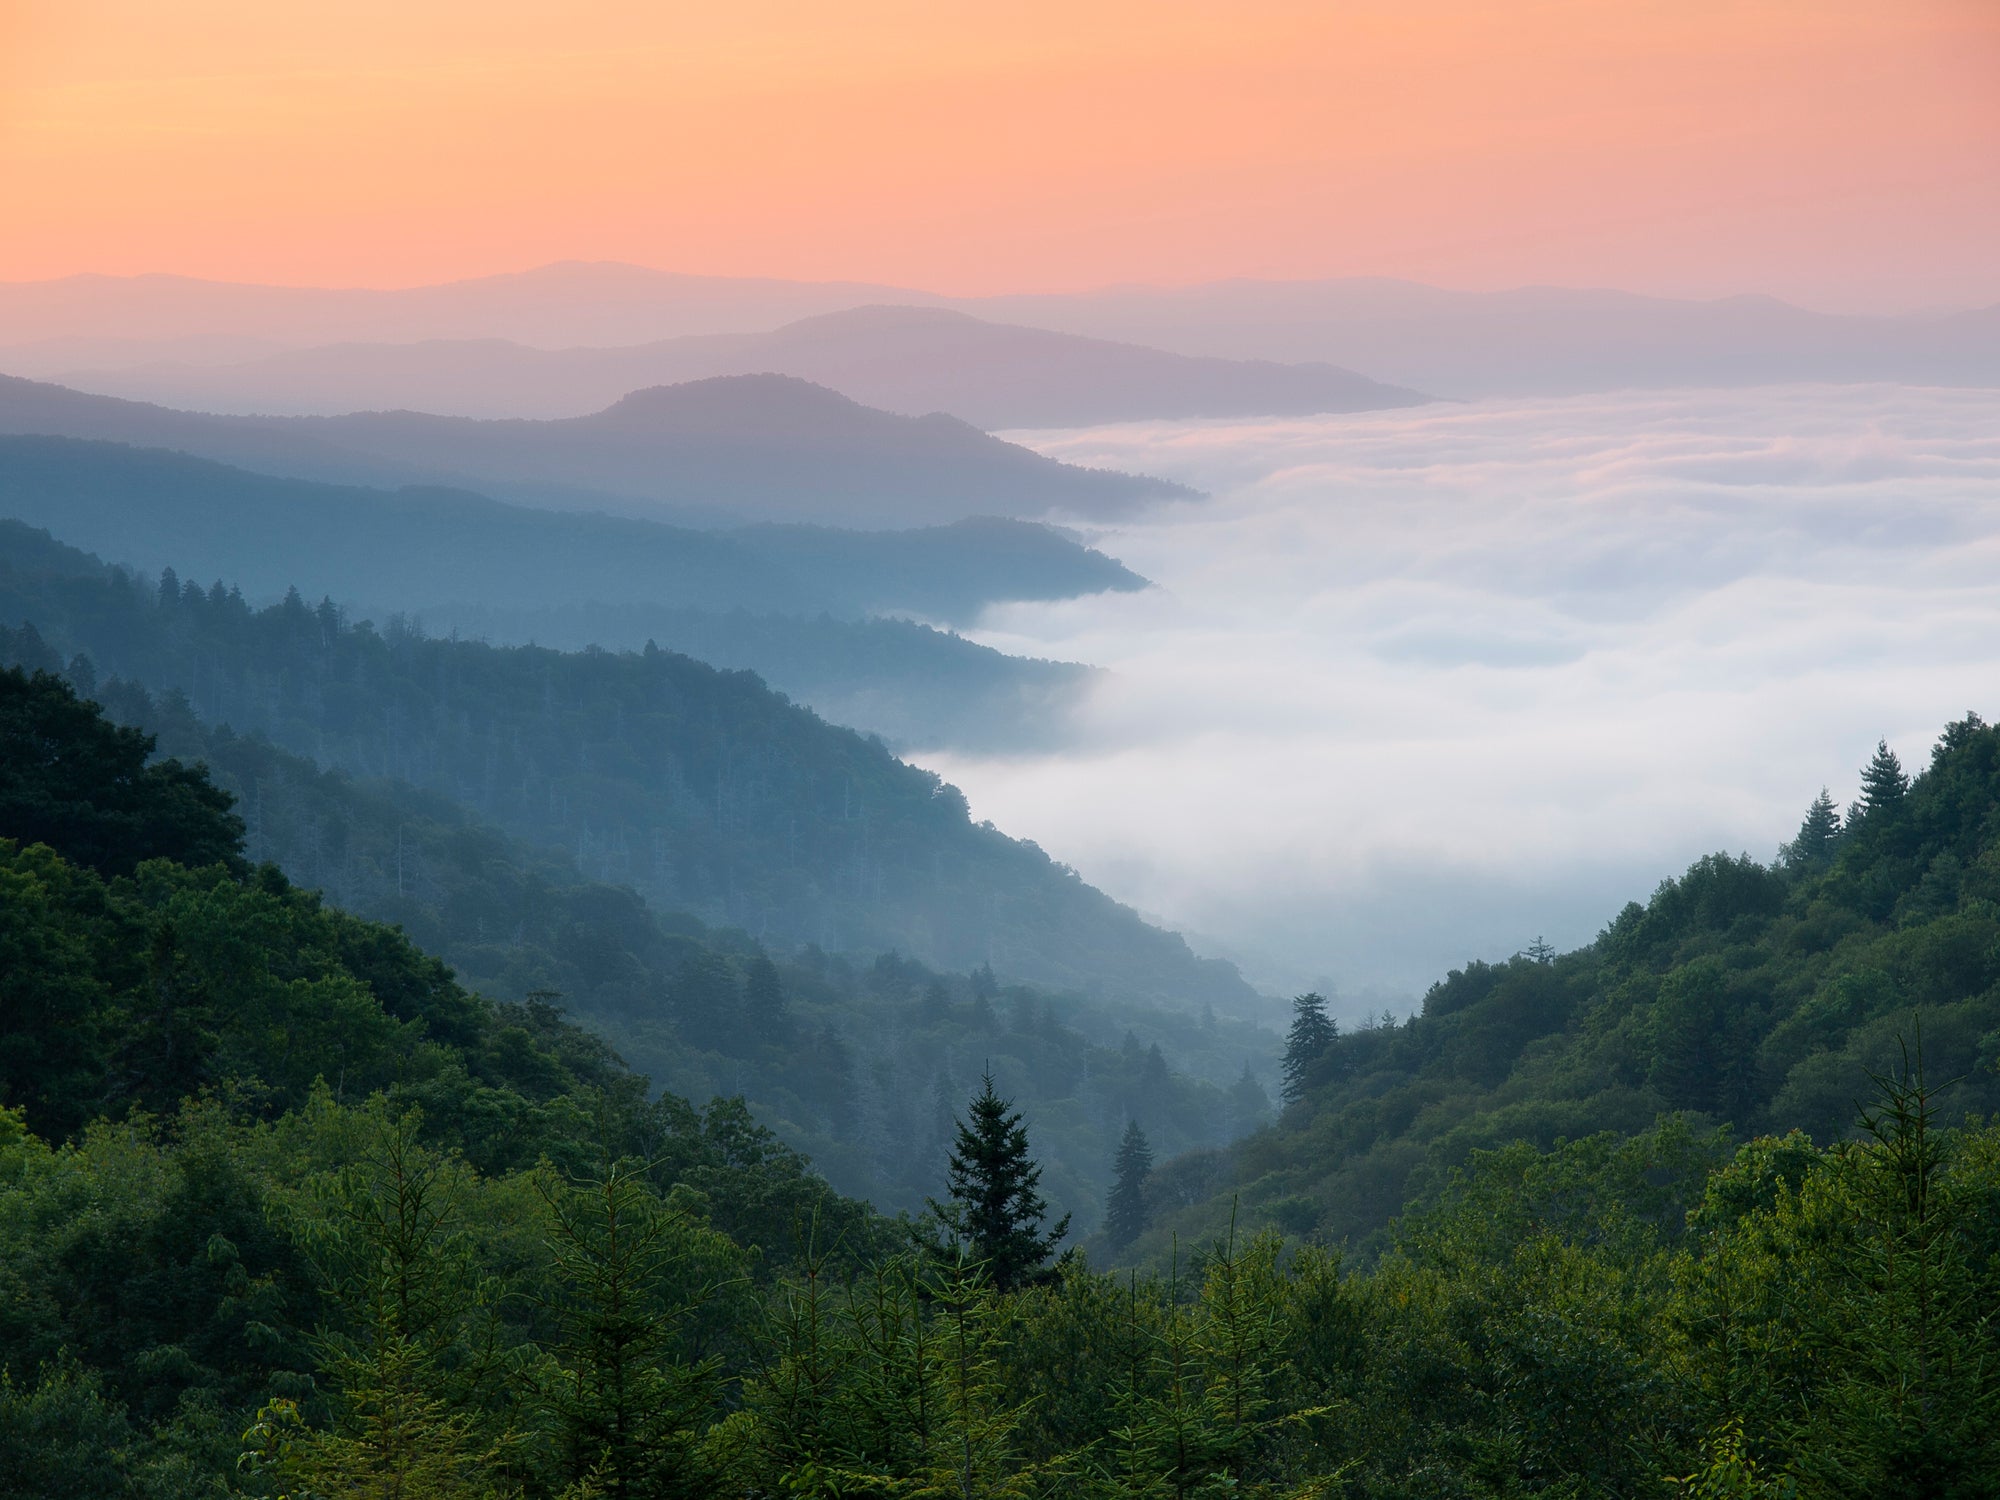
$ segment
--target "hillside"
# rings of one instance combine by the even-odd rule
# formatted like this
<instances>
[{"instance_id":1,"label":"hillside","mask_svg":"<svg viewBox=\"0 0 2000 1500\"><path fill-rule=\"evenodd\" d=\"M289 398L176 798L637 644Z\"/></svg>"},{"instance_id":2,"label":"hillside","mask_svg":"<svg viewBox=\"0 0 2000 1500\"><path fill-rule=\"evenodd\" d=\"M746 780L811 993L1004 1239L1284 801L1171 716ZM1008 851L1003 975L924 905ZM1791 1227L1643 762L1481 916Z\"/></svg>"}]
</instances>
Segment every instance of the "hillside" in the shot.
<instances>
[{"instance_id":1,"label":"hillside","mask_svg":"<svg viewBox=\"0 0 2000 1500\"><path fill-rule=\"evenodd\" d=\"M830 721L881 736L892 748L974 748L991 751L1050 747L1062 741L1070 712L1102 673L1074 663L1010 656L955 634L898 618L844 619L678 609L668 606L579 605L552 609L452 606L419 610L416 622L429 634L453 634L505 644L538 644L572 652L595 644L613 650L641 648L647 640L720 668L753 670L772 687Z\"/></svg>"},{"instance_id":2,"label":"hillside","mask_svg":"<svg viewBox=\"0 0 2000 1500\"><path fill-rule=\"evenodd\" d=\"M769 372L807 379L870 406L915 416L939 410L985 429L1080 426L1120 421L1357 411L1417 404L1426 398L1334 366L1204 358L982 319L944 308L868 306L811 317L767 333L694 336L654 343L547 350L499 339L323 345L228 363L166 363L65 371L58 377L79 389L205 411L318 415L406 406L470 417L573 417L596 411L635 389L717 377Z\"/></svg>"},{"instance_id":3,"label":"hillside","mask_svg":"<svg viewBox=\"0 0 2000 1500\"><path fill-rule=\"evenodd\" d=\"M1036 1256L1006 1285L963 1218L917 1236L834 1194L734 1101L649 1100L635 1078L540 998L495 1005L395 931L337 911L240 855L243 827L200 769L151 760L144 736L109 725L53 678L0 675L0 1280L0 1477L22 1497L188 1500L219 1494L439 1494L569 1500L581 1495L957 1494L1478 1496L1524 1495L1987 1496L2000 1478L1992 1441L2000 1130L1944 1125L1940 1092L1914 1067L1878 1080L1859 1141L1824 1150L1797 1133L1740 1147L1680 1116L1637 1134L1479 1153L1398 1227L1378 1266L1231 1231L1144 1278ZM1895 843L1878 800L1859 825ZM1824 816L1795 860L1823 856Z\"/></svg>"},{"instance_id":4,"label":"hillside","mask_svg":"<svg viewBox=\"0 0 2000 1500\"><path fill-rule=\"evenodd\" d=\"M378 486L424 485L479 490L502 499L573 510L599 510L710 526L769 521L883 528L935 525L977 516L1041 515L1053 509L1096 516L1191 492L1169 482L1066 466L943 415L908 417L874 410L821 387L788 377L751 374L637 391L590 415L551 421L484 421L403 411L316 418L218 416L92 395L13 377L0 377L0 434L66 437L169 449L285 478Z\"/></svg>"},{"instance_id":5,"label":"hillside","mask_svg":"<svg viewBox=\"0 0 2000 1500\"><path fill-rule=\"evenodd\" d=\"M2000 1111L2000 730L1971 715L1945 728L1927 768L1907 784L1886 750L1864 774L1862 796L1844 820L1829 801L1809 815L1797 841L1770 867L1744 856L1712 855L1613 917L1595 943L1572 953L1466 966L1433 985L1416 1017L1347 1034L1309 1060L1302 1097L1269 1129L1224 1153L1174 1163L1167 1176L1198 1182L1200 1202L1163 1219L1184 1238L1215 1230L1239 1199L1244 1217L1297 1235L1380 1246L1385 1225L1413 1198L1435 1192L1471 1153L1523 1140L1542 1150L1602 1132L1633 1138L1673 1111L1747 1135L1803 1131L1824 1144L1847 1138L1874 1076L1898 1072L1905 1044L1919 1047L1941 1120Z\"/></svg>"},{"instance_id":6,"label":"hillside","mask_svg":"<svg viewBox=\"0 0 2000 1500\"><path fill-rule=\"evenodd\" d=\"M784 701L749 673L719 671L668 651L571 653L426 638L406 629L350 624L330 601L314 609L297 596L259 612L220 586L143 583L17 530L15 560L0 578L0 619L28 623L63 662L85 653L99 675L127 678L156 693L181 690L204 723L229 725L358 776L396 778L459 803L515 837L568 851L589 879L632 886L661 910L685 910L775 944L814 944L831 951L900 951L945 971L990 966L1004 976L1084 993L1238 1012L1255 998L1230 965L1195 958L1180 937L1152 928L1038 850L970 820L961 794L874 743Z\"/></svg>"},{"instance_id":7,"label":"hillside","mask_svg":"<svg viewBox=\"0 0 2000 1500\"><path fill-rule=\"evenodd\" d=\"M54 438L0 438L0 514L52 531L64 541L152 571L169 565L206 579L225 577L257 599L279 598L288 587L351 600L370 610L415 612L437 604L533 611L584 605L644 605L686 609L851 617L902 610L946 621L970 620L991 601L1056 598L1145 584L1116 562L1035 523L985 519L897 532L851 532L805 527L759 527L718 534L630 518L530 509L455 490L388 491L278 479L168 452Z\"/></svg>"}]
</instances>

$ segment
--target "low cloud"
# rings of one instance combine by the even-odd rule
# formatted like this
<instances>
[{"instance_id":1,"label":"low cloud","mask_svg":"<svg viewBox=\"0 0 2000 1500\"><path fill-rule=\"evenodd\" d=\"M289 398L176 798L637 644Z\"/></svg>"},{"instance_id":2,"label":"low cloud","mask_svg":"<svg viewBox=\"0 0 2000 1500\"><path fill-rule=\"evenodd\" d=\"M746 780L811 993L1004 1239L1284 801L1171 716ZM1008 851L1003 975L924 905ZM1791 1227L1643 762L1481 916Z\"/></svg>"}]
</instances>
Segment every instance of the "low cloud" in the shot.
<instances>
[{"instance_id":1,"label":"low cloud","mask_svg":"<svg viewBox=\"0 0 2000 1500\"><path fill-rule=\"evenodd\" d=\"M1886 736L1914 769L1943 723L1971 709L2000 713L2000 392L1833 386L1512 401L1283 422L1153 424L1025 436L1064 460L1165 474L1210 492L1210 501L1165 505L1097 535L1100 545L1161 585L1147 593L993 610L976 636L1005 650L1111 668L1078 715L1071 745L1034 758L917 755L966 790L976 813L1037 841L1117 896L1184 927L1273 987L1333 979L1355 1008L1410 1000L1453 964L1514 953L1538 935L1572 946L1692 859L1717 848L1769 857L1824 782L1846 799L1875 740Z\"/></svg>"}]
</instances>

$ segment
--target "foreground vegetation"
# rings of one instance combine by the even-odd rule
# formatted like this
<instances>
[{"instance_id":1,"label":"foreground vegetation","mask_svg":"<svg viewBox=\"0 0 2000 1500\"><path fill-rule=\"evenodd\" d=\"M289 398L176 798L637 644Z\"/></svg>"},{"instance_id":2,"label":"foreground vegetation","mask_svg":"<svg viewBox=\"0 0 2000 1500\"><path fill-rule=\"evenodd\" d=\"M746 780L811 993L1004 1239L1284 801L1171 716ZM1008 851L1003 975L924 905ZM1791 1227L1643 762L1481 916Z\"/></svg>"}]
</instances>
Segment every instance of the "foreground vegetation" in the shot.
<instances>
[{"instance_id":1,"label":"foreground vegetation","mask_svg":"<svg viewBox=\"0 0 2000 1500\"><path fill-rule=\"evenodd\" d=\"M1542 1150L1525 1143L1474 1152L1391 1229L1365 1267L1329 1247L1239 1230L1171 1249L1159 1275L1104 1274L1028 1232L991 1260L970 1216L895 1223L835 1193L737 1106L662 1099L548 1005L488 1003L395 931L343 914L242 855L242 823L201 772L162 762L51 678L0 677L0 887L7 1027L0 1041L0 1493L43 1496L1293 1495L1987 1495L2000 1483L1988 1432L2000 1393L1991 1309L2000 1295L2000 1129L1952 1124L1915 1061L1884 1076L1855 1136L1817 1142L1801 1131L1733 1145L1725 1128L1687 1112Z\"/></svg>"}]
</instances>

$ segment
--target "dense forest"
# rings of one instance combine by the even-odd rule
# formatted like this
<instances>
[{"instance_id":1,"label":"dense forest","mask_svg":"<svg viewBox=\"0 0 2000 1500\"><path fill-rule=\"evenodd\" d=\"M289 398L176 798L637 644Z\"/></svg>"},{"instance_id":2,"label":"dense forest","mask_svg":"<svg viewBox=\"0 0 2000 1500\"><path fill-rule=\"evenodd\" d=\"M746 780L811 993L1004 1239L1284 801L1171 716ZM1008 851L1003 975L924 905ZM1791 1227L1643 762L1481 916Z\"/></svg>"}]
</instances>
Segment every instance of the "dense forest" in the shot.
<instances>
[{"instance_id":1,"label":"dense forest","mask_svg":"<svg viewBox=\"0 0 2000 1500\"><path fill-rule=\"evenodd\" d=\"M635 605L597 605L539 610L453 606L417 610L412 623L428 634L461 636L504 644L537 644L562 650L640 649L647 641L721 668L755 671L768 685L830 721L882 737L891 748L960 749L989 752L1052 748L1068 739L1070 716L1098 671L1075 663L1011 656L956 634L900 617L873 617L863 620Z\"/></svg>"},{"instance_id":2,"label":"dense forest","mask_svg":"<svg viewBox=\"0 0 2000 1500\"><path fill-rule=\"evenodd\" d=\"M44 436L0 437L0 514L49 530L66 542L154 574L167 565L204 579L223 578L263 603L295 586L314 599L326 594L372 612L463 605L510 610L629 605L850 618L895 611L941 621L966 621L991 601L1056 598L1144 587L1144 581L1115 561L1044 525L986 517L892 531L845 531L822 525L763 525L703 531L630 517L533 509L450 488L379 489L270 477L179 453Z\"/></svg>"},{"instance_id":3,"label":"dense forest","mask_svg":"<svg viewBox=\"0 0 2000 1500\"><path fill-rule=\"evenodd\" d=\"M1052 1200L1086 1229L1095 1223L1109 1180L1111 1150L1126 1119L1142 1118L1166 1150L1221 1145L1264 1121L1269 1099L1241 1070L1271 1063L1270 1034L1247 1023L1002 984L988 968L946 975L895 953L870 956L766 949L741 932L650 908L630 889L587 880L566 857L510 838L435 796L396 782L359 783L257 739L202 725L179 697L156 701L141 688L113 679L89 685L116 721L149 730L168 754L208 765L215 784L236 795L248 855L356 914L393 923L487 996L566 1011L588 1025L656 1086L688 1097L741 1096L792 1147L808 1152L836 1187L888 1209L921 1209L943 1157L956 1095L984 1070L995 1073L1036 1122Z\"/></svg>"},{"instance_id":4,"label":"dense forest","mask_svg":"<svg viewBox=\"0 0 2000 1500\"><path fill-rule=\"evenodd\" d=\"M984 966L1010 978L1101 997L1249 1015L1260 1000L1227 963L1196 958L1179 936L1151 927L1030 845L970 819L963 796L933 774L898 761L881 745L789 703L748 672L723 672L669 651L569 653L427 637L393 619L382 629L296 595L259 611L223 584L140 580L25 528L0 523L0 621L22 622L0 639L7 660L86 660L92 679L116 677L158 694L180 692L203 724L229 726L358 777L398 779L459 804L517 839L565 851L589 880L630 886L657 908L744 930L765 945L903 954L956 973Z\"/></svg>"},{"instance_id":5,"label":"dense forest","mask_svg":"<svg viewBox=\"0 0 2000 1500\"><path fill-rule=\"evenodd\" d=\"M1667 1111L1752 1133L1802 1131L1823 1144L1846 1138L1877 1077L1894 1074L1919 1036L1944 1119L2000 1111L2000 730L1971 715L1945 728L1925 769L1912 780L1885 746L1862 772L1860 798L1843 813L1824 791L1812 804L1797 835L1768 866L1745 855L1712 854L1616 915L1591 946L1561 956L1541 947L1503 963L1470 963L1431 987L1418 1014L1340 1033L1303 1002L1288 1058L1287 1106L1276 1125L1233 1147L1175 1164L1175 1171L1207 1178L1207 1201L1163 1218L1144 1247L1158 1259L1177 1230L1183 1239L1215 1233L1231 1214L1293 1234L1362 1246L1381 1245L1404 1202L1434 1190L1474 1154L1524 1140L1540 1150L1606 1133L1634 1139Z\"/></svg>"},{"instance_id":6,"label":"dense forest","mask_svg":"<svg viewBox=\"0 0 2000 1500\"><path fill-rule=\"evenodd\" d=\"M241 815L201 771L113 724L50 676L0 675L0 951L9 1007L0 1051L0 1493L39 1496L1988 1496L1999 1484L2000 1129L1951 1119L1950 1026L1911 1024L1859 1113L1830 1125L1732 1144L1725 1127L1682 1109L1552 1147L1518 1143L1471 1151L1381 1235L1367 1260L1226 1224L1214 1238L1182 1243L1156 1274L1100 1272L1082 1255L1058 1255L1030 1137L990 1083L961 1106L949 1168L922 1216L889 1222L826 1188L736 1104L702 1110L646 1091L599 1043L541 1004L498 1005L465 988L407 937L343 913L247 856ZM1605 935L1629 967L1650 958L1657 977L1694 962L1676 947L1707 930L1718 954L1769 931L1796 892L1847 904L1862 948L1985 900L1969 888L1997 796L1995 734L1969 721L1948 733L1935 763L1913 786L1879 763L1871 798L1835 835L1823 803L1780 872L1784 903L1678 901L1676 882ZM1655 992L1656 1031L1632 1040L1663 1080L1740 1039L1721 1007L1684 1016ZM1333 1100L1296 1055L1297 1112ZM1948 845L1960 862L1954 900L1925 882Z\"/></svg>"}]
</instances>

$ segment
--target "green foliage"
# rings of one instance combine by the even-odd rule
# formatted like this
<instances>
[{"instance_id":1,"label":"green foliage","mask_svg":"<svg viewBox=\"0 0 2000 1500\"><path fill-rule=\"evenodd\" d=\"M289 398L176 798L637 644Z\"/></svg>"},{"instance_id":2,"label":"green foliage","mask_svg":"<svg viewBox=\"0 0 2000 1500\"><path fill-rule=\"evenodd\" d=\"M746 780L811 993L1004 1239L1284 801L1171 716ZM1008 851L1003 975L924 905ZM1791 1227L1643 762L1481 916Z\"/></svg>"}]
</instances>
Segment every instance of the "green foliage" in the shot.
<instances>
[{"instance_id":1,"label":"green foliage","mask_svg":"<svg viewBox=\"0 0 2000 1500\"><path fill-rule=\"evenodd\" d=\"M1323 997L1309 992L1294 999L1294 1018L1288 1033L1283 1062L1283 1096L1288 1104L1300 1100L1317 1078L1321 1062L1339 1039L1338 1025L1329 1018Z\"/></svg>"},{"instance_id":2,"label":"green foliage","mask_svg":"<svg viewBox=\"0 0 2000 1500\"><path fill-rule=\"evenodd\" d=\"M999 1291L1010 1291L1046 1276L1045 1264L1067 1234L1070 1218L1066 1215L1045 1231L1047 1202L1037 1191L1042 1169L1031 1158L1023 1118L998 1096L991 1073L985 1074L980 1092L968 1105L968 1119L960 1121L947 1166L948 1203L931 1202L931 1214L945 1237L945 1257L954 1263L970 1254Z\"/></svg>"},{"instance_id":3,"label":"green foliage","mask_svg":"<svg viewBox=\"0 0 2000 1500\"><path fill-rule=\"evenodd\" d=\"M1136 1119L1128 1123L1114 1165L1114 1182L1107 1201L1105 1238L1113 1252L1122 1249L1145 1230L1150 1215L1146 1195L1146 1182L1153 1168L1153 1154L1146 1138Z\"/></svg>"}]
</instances>

